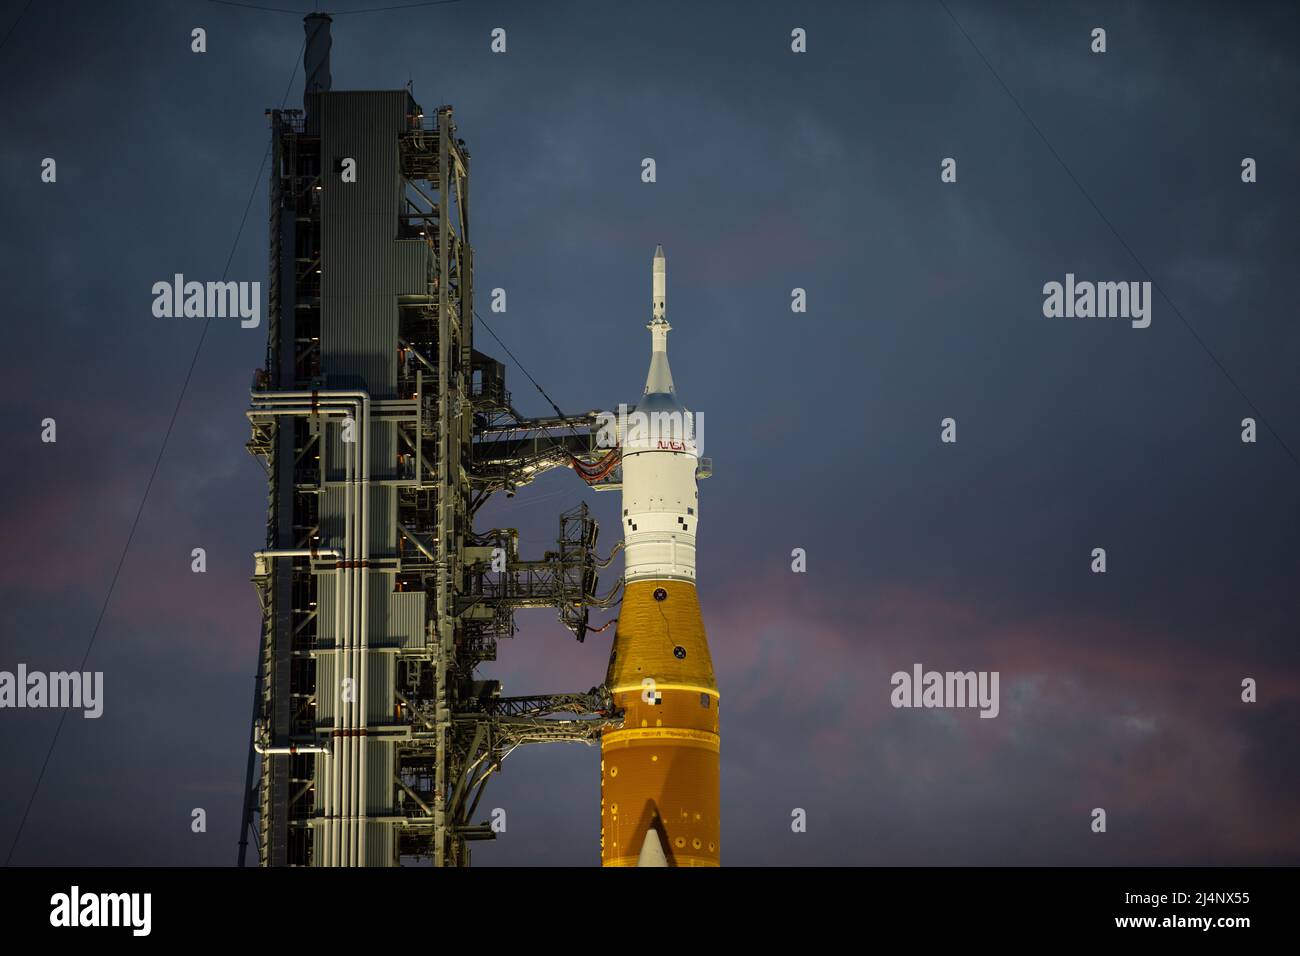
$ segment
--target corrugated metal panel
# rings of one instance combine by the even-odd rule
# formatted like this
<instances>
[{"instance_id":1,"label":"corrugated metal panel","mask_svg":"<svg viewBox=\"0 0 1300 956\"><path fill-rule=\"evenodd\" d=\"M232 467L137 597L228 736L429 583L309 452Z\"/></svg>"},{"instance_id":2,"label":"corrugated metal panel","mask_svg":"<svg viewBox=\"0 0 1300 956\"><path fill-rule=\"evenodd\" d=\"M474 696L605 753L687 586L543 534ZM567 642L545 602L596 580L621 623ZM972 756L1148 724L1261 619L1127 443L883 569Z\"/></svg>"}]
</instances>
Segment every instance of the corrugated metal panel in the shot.
<instances>
[{"instance_id":1,"label":"corrugated metal panel","mask_svg":"<svg viewBox=\"0 0 1300 956\"><path fill-rule=\"evenodd\" d=\"M323 546L342 550L345 531L345 498L346 488L340 485L328 487L320 500L319 525Z\"/></svg>"},{"instance_id":2,"label":"corrugated metal panel","mask_svg":"<svg viewBox=\"0 0 1300 956\"><path fill-rule=\"evenodd\" d=\"M316 722L318 728L332 728L334 721L336 689L335 675L336 671L335 655L331 653L319 654L316 659Z\"/></svg>"},{"instance_id":3,"label":"corrugated metal panel","mask_svg":"<svg viewBox=\"0 0 1300 956\"><path fill-rule=\"evenodd\" d=\"M395 800L394 765L393 761L394 749L390 743L372 740L367 742L367 779L366 783L367 803L372 815L390 815L396 813Z\"/></svg>"},{"instance_id":4,"label":"corrugated metal panel","mask_svg":"<svg viewBox=\"0 0 1300 956\"><path fill-rule=\"evenodd\" d=\"M408 124L409 94L398 92L332 93L322 97L320 115L323 176L322 291L321 343L323 369L330 387L366 386L377 399L395 396L397 295L425 292L423 243L396 240L402 181L397 143ZM357 181L344 184L336 171L344 158L356 160Z\"/></svg>"},{"instance_id":5,"label":"corrugated metal panel","mask_svg":"<svg viewBox=\"0 0 1300 956\"><path fill-rule=\"evenodd\" d=\"M369 523L368 527L369 555L373 558L394 556L396 552L397 520L397 512L396 489L391 486L377 486L372 484L369 489Z\"/></svg>"},{"instance_id":6,"label":"corrugated metal panel","mask_svg":"<svg viewBox=\"0 0 1300 956\"><path fill-rule=\"evenodd\" d=\"M369 521L369 554L371 558L393 557L396 553L396 527L397 513L396 490L390 486L371 485L369 491L370 504ZM342 550L345 533L345 505L346 487L342 485L328 487L322 497L319 518L319 524L323 547Z\"/></svg>"},{"instance_id":7,"label":"corrugated metal panel","mask_svg":"<svg viewBox=\"0 0 1300 956\"><path fill-rule=\"evenodd\" d=\"M389 479L399 477L396 456L397 439L395 425L391 422L372 422L371 435L370 467L372 479ZM402 450L407 450L404 444Z\"/></svg>"},{"instance_id":8,"label":"corrugated metal panel","mask_svg":"<svg viewBox=\"0 0 1300 956\"><path fill-rule=\"evenodd\" d=\"M319 647L329 647L335 644L337 637L336 633L337 571L319 573L317 577L317 643Z\"/></svg>"},{"instance_id":9,"label":"corrugated metal panel","mask_svg":"<svg viewBox=\"0 0 1300 956\"><path fill-rule=\"evenodd\" d=\"M394 839L395 831L393 827L381 824L367 824L366 860L363 865L370 867L387 867L396 866L397 862L394 856Z\"/></svg>"},{"instance_id":10,"label":"corrugated metal panel","mask_svg":"<svg viewBox=\"0 0 1300 956\"><path fill-rule=\"evenodd\" d=\"M370 478L375 479L388 479L400 477L396 458L398 441L394 423L382 421L372 421L370 441ZM342 441L342 424L340 419L330 419L326 426L326 480L333 482L346 481L348 445ZM359 445L353 444L351 451L359 453ZM404 443L402 451L410 451ZM357 468L361 467L358 459Z\"/></svg>"},{"instance_id":11,"label":"corrugated metal panel","mask_svg":"<svg viewBox=\"0 0 1300 956\"><path fill-rule=\"evenodd\" d=\"M412 102L406 91L329 93L309 96L309 124L318 125L321 138L323 227L321 241L321 367L328 388L364 388L374 399L395 398L398 296L426 293L427 248L420 240L396 240L402 183L398 146ZM369 606L367 629L370 643L386 648L423 649L427 597L421 592L393 592L392 572L366 572ZM366 719L369 725L393 724L397 657L393 649L376 650L367 656ZM395 813L394 744L384 739L367 738L366 813L379 816ZM372 483L369 492L369 552L373 559L396 555L396 489ZM392 422L375 422L371 436L370 477L372 482L399 477L396 430ZM345 487L335 484L321 496L319 518L323 546L343 547ZM333 726L337 663L332 655L322 655L317 664L318 719L322 726ZM335 645L335 575L329 572L318 579L319 638L322 648ZM368 824L366 865L388 866L396 864L395 827L384 824ZM325 448L326 477L331 483L344 481L346 454L338 422L327 425ZM357 161L357 182L342 183L337 168L345 157Z\"/></svg>"},{"instance_id":12,"label":"corrugated metal panel","mask_svg":"<svg viewBox=\"0 0 1300 956\"><path fill-rule=\"evenodd\" d=\"M423 650L426 645L425 629L427 597L422 591L388 593L386 626L388 638L395 639L403 650Z\"/></svg>"},{"instance_id":13,"label":"corrugated metal panel","mask_svg":"<svg viewBox=\"0 0 1300 956\"><path fill-rule=\"evenodd\" d=\"M389 649L375 652L370 665L375 675L376 659L393 657L392 648L398 647L404 650L423 650L426 641L425 630L427 597L424 592L390 592L391 576L380 572L372 572L368 577L371 590L368 614L370 620L369 639L372 645ZM320 575L318 646L324 650L336 646L335 621L335 573ZM317 686L322 689L329 686L335 672L332 654L321 654L318 659ZM382 696L385 701L383 713L387 715L392 698L390 673L388 686L370 689L372 694Z\"/></svg>"},{"instance_id":14,"label":"corrugated metal panel","mask_svg":"<svg viewBox=\"0 0 1300 956\"><path fill-rule=\"evenodd\" d=\"M320 524L323 547L342 549L345 530L345 511L346 445L341 441L339 428L331 425L326 440L327 480L336 484L326 489L320 512ZM372 483L369 487L369 549L371 557L393 557L396 553L396 536L397 495L394 487ZM392 423L377 423L372 429L370 476L373 482L397 477L395 442L397 437Z\"/></svg>"},{"instance_id":15,"label":"corrugated metal panel","mask_svg":"<svg viewBox=\"0 0 1300 956\"><path fill-rule=\"evenodd\" d=\"M395 664L395 655L390 651L371 651L369 654L366 707L368 724L390 724L395 722L394 704Z\"/></svg>"}]
</instances>

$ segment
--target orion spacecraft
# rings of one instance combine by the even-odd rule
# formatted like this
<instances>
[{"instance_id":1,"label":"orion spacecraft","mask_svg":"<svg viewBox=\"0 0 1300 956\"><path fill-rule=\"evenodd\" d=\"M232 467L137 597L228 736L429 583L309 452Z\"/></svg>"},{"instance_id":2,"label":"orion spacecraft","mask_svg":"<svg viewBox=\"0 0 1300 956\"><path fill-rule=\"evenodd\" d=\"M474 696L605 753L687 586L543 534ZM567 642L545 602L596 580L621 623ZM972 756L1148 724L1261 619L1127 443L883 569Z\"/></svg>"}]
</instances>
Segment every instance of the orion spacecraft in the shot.
<instances>
[{"instance_id":1,"label":"orion spacecraft","mask_svg":"<svg viewBox=\"0 0 1300 956\"><path fill-rule=\"evenodd\" d=\"M624 719L622 729L604 731L601 743L601 853L604 866L719 866L719 696L696 588L696 540L700 513L697 479L700 470L699 429L677 396L667 355L666 260L661 245L654 253L652 275L651 359L644 392L630 426L622 426L622 512L626 585L605 683Z\"/></svg>"}]
</instances>

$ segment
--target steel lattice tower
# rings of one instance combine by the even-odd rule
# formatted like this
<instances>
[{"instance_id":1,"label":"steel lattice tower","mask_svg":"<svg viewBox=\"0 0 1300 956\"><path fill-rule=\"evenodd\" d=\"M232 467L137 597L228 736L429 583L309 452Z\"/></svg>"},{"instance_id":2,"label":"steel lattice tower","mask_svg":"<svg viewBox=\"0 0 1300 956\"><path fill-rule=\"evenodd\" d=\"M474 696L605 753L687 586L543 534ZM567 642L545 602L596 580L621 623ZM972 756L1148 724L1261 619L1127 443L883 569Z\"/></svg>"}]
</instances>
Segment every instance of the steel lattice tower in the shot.
<instances>
[{"instance_id":1,"label":"steel lattice tower","mask_svg":"<svg viewBox=\"0 0 1300 956\"><path fill-rule=\"evenodd\" d=\"M254 833L261 865L389 866L409 857L448 866L469 864L468 841L494 837L490 824L473 822L486 781L516 745L570 739L594 744L603 728L621 725L602 687L583 693L502 699L497 682L476 677L477 665L495 659L498 639L513 635L515 609L552 606L581 641L589 607L609 604L597 596L596 524L583 505L561 515L558 548L537 561L523 561L513 529L474 534L473 516L495 491L513 490L553 467L589 468L612 452L597 447L593 415L524 420L511 406L502 364L474 349L473 254L469 239L469 154L447 105L427 117L409 91L340 92L330 89L328 16L307 17L305 110L270 110L272 150L268 348L266 366L254 375L248 449L265 464L270 484L266 548L257 553L254 581L264 614L240 859Z\"/></svg>"}]
</instances>

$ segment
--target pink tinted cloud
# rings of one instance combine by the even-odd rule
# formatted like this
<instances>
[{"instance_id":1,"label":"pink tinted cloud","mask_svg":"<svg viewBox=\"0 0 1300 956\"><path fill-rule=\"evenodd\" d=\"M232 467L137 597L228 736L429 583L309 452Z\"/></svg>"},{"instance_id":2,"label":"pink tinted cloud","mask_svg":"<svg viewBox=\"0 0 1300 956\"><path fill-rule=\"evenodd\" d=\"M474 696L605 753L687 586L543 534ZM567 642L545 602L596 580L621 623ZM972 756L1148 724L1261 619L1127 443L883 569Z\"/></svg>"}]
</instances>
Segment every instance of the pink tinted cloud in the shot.
<instances>
[{"instance_id":1,"label":"pink tinted cloud","mask_svg":"<svg viewBox=\"0 0 1300 956\"><path fill-rule=\"evenodd\" d=\"M868 766L916 786L931 800L970 788L1042 788L1060 811L1085 818L1100 801L1129 828L1114 852L1136 863L1154 858L1251 860L1300 851L1300 817L1294 813L1294 797L1261 786L1249 757L1258 722L1277 721L1286 702L1300 701L1300 675L1276 670L1268 672L1269 706L1241 702L1239 681L1252 670L1234 656L1230 642L1210 647L1152 625L1092 615L1018 615L994 603L971 604L931 590L895 584L818 595L793 573L735 589L711 589L703 601L725 711L740 731L791 723L803 729L797 745L810 769L830 784L849 782ZM917 662L936 670L998 670L1001 678L999 719L982 720L973 712L895 710L889 703L890 675ZM913 738L906 720L927 721L925 735Z\"/></svg>"},{"instance_id":2,"label":"pink tinted cloud","mask_svg":"<svg viewBox=\"0 0 1300 956\"><path fill-rule=\"evenodd\" d=\"M26 494L21 489L10 498L6 512L6 538L10 544L0 555L0 588L21 590L40 595L64 595L71 591L89 595L106 587L131 518L122 514L122 503L141 492L138 477L134 483L120 473L99 475L94 482L79 481L71 474L54 476Z\"/></svg>"}]
</instances>

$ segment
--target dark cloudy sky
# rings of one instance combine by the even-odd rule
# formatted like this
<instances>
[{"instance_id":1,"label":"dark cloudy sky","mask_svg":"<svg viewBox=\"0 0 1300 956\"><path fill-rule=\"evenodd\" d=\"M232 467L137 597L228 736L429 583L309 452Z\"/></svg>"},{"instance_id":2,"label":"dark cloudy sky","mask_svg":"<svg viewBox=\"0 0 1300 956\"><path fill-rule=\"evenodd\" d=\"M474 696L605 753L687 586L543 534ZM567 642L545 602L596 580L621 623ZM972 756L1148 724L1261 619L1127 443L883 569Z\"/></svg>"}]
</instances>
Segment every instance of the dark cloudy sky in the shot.
<instances>
[{"instance_id":1,"label":"dark cloudy sky","mask_svg":"<svg viewBox=\"0 0 1300 956\"><path fill-rule=\"evenodd\" d=\"M1050 148L939 3L464 2L335 19L334 89L412 88L426 110L450 102L471 152L477 290L508 289L509 313L488 320L566 412L637 400L647 367L650 253L658 242L668 251L672 365L682 398L703 413L715 475L701 486L700 591L722 696L723 861L730 864L1300 863L1300 651L1300 463L1300 345L1297 311L1300 14L1294 4L948 3ZM268 141L264 109L280 105L303 40L298 16L197 1L35 2L0 51L1 418L0 670L79 668L200 336L201 321L152 317L150 286L161 279L220 279ZM105 717L67 719L13 859L14 863L233 863L259 626L250 555L265 534L264 472L243 450L249 377L264 358L265 330L213 321L87 666L106 673ZM598 863L598 752L567 744L516 753L484 800L508 811L507 834L475 849L475 864ZM492 670L511 694L583 690L602 680L611 631L577 645L549 612L533 611ZM482 524L519 526L525 552L539 556L556 533L558 512L587 498L614 544L618 503L562 471L488 510ZM0 711L0 852L7 852L59 719L55 712ZM1001 672L1001 715L891 709L889 676L913 665ZM1085 280L1156 280L1152 324L1042 317L1042 286L1070 272ZM230 269L231 279L265 279L267 202L262 181ZM524 414L550 412L512 363L510 385ZM1268 422L1253 446L1239 440L1245 416ZM209 573L190 573L191 548L207 548ZM190 833L191 808L208 810L209 833ZM3 0L0 37L26 3ZM790 53L791 28L808 30L808 54ZM507 29L508 54L488 51L492 28ZM1089 832L1091 808L1107 809L1108 833ZM190 53L192 27L208 30L208 53ZM958 159L958 183L940 183L942 158ZM958 443L939 443L942 418L957 419ZM1259 703L1240 702L1242 678L1258 680ZM1108 53L1090 53L1090 30L1107 29ZM57 159L58 183L40 182L42 158ZM808 313L790 312L792 288L807 289ZM57 419L57 444L40 443L43 418ZM1094 547L1107 549L1108 573L1090 573ZM645 156L658 161L658 183L639 181ZM794 547L807 549L808 573L790 572ZM1258 160L1258 183L1240 181L1245 156ZM791 833L792 809L807 810L808 832Z\"/></svg>"}]
</instances>

